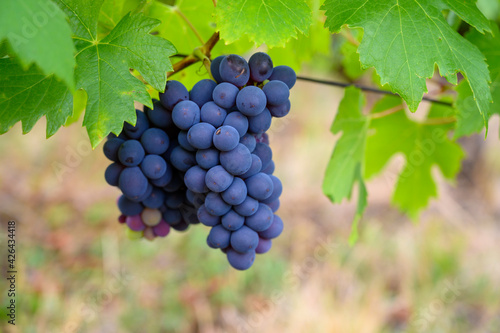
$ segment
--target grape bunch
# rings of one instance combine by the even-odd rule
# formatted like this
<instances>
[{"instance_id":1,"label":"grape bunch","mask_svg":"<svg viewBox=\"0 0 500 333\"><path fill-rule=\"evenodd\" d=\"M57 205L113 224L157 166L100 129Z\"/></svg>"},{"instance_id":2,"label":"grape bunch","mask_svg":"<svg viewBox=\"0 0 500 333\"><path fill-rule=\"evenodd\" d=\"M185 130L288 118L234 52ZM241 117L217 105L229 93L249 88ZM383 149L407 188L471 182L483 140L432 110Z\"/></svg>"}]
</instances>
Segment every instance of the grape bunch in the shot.
<instances>
[{"instance_id":1,"label":"grape bunch","mask_svg":"<svg viewBox=\"0 0 500 333\"><path fill-rule=\"evenodd\" d=\"M267 54L260 52L253 55L248 62L239 55L219 56L211 62L211 72L214 80L200 80L189 93L182 83L172 80L167 82L165 92L160 94L160 101L155 101L153 110L146 109L144 113L139 112L136 126L125 125L122 134L107 141L104 148L106 156L115 162L106 170L106 179L110 185L117 185L124 192L118 203L122 215L119 220L128 224L129 228L149 239L168 233L156 234L155 228L162 226L184 231L191 224L201 223L211 228L206 241L209 247L223 250L231 266L239 270L245 270L251 267L257 255L268 252L272 245L272 240L280 235L283 229L283 222L276 212L280 205L279 198L282 192L282 185L279 179L273 175L275 167L267 133L274 116L278 118L286 116L290 110L289 92L296 82L296 73L288 66L273 67L272 60ZM129 182L127 173L123 173L130 168L135 168L135 174ZM162 133L162 141L157 135L145 134L153 129ZM155 159L152 167L146 159ZM151 214L155 214L154 226L151 222ZM163 164L168 170L163 174ZM161 142L167 142L160 150Z\"/></svg>"}]
</instances>

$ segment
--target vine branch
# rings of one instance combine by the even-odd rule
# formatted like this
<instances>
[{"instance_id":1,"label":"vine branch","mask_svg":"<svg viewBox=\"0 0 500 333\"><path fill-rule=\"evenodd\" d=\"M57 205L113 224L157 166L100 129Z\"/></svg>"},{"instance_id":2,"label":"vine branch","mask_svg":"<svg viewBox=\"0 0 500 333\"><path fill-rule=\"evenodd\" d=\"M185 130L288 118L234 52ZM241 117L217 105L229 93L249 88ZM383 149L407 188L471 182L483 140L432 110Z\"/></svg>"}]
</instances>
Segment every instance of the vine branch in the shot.
<instances>
[{"instance_id":1,"label":"vine branch","mask_svg":"<svg viewBox=\"0 0 500 333\"><path fill-rule=\"evenodd\" d=\"M349 83L345 83L333 81L316 79L307 77L298 76L297 79L310 82L316 83L333 86L341 87L345 88L353 86L364 91L381 94L397 96L400 97L399 95L390 91L382 90L375 88ZM429 102L448 106L452 106L451 103L438 100L424 96L422 100Z\"/></svg>"},{"instance_id":2,"label":"vine branch","mask_svg":"<svg viewBox=\"0 0 500 333\"><path fill-rule=\"evenodd\" d=\"M173 75L199 61L203 61L206 66L206 60L210 59L212 50L219 40L219 32L215 32L206 43L200 47L195 49L192 54L185 57L180 61L173 65L173 71L167 73L167 77Z\"/></svg>"}]
</instances>

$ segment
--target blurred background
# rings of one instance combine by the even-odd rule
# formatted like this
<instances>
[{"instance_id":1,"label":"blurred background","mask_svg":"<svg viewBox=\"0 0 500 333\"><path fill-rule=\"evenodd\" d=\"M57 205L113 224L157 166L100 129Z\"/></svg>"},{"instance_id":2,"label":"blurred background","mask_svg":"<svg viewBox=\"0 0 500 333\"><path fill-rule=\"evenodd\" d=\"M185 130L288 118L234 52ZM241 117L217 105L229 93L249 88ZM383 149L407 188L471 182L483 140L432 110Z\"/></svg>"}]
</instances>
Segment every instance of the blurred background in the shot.
<instances>
[{"instance_id":1,"label":"blurred background","mask_svg":"<svg viewBox=\"0 0 500 333\"><path fill-rule=\"evenodd\" d=\"M343 93L341 89L299 81L292 91L292 111L287 118L275 120L270 133L277 175L283 181L284 191L279 212L285 223L284 233L274 243L270 253L259 256L251 270L240 272L230 268L223 253L206 247L207 228L201 225L191 227L187 233L172 232L164 239L132 241L125 236L125 227L116 221L119 213L115 203L120 191L105 184L103 173L108 163L102 152L102 144L93 152L84 128L77 124L62 129L52 138L45 140L45 124L42 120L29 135L22 135L19 124L0 138L0 246L5 253L7 221L13 218L17 223L17 326L0 326L1 332L352 332L500 332L500 160L498 136L499 118L493 118L488 138L478 135L463 140L468 155L456 184L444 183L438 170L434 170L439 183L439 196L416 222L411 221L390 205L395 173L400 170L399 156L392 161L386 172L369 183L369 207L360 224L360 238L354 246L347 244L356 203L332 205L320 190L323 177L336 138L328 131ZM305 68L304 73L316 77L332 75ZM1 293L3 313L7 304L6 293ZM6 255L2 255L1 270L6 271ZM1 280L0 290L6 290L6 280Z\"/></svg>"}]
</instances>

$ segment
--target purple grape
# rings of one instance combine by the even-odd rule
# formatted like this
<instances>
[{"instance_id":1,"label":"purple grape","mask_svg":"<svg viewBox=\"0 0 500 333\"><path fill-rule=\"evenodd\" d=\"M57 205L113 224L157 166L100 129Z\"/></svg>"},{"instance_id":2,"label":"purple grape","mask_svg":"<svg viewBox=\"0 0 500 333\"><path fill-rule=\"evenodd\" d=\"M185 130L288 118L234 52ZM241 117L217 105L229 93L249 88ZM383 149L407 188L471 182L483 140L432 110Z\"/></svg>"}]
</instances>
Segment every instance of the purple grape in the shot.
<instances>
[{"instance_id":1,"label":"purple grape","mask_svg":"<svg viewBox=\"0 0 500 333\"><path fill-rule=\"evenodd\" d=\"M187 101L182 101L177 104L174 108L172 112L172 118L175 125L182 130L187 130L195 124L200 122L200 109L198 105L192 101L186 100Z\"/></svg>"},{"instance_id":2,"label":"purple grape","mask_svg":"<svg viewBox=\"0 0 500 333\"><path fill-rule=\"evenodd\" d=\"M239 90L236 86L230 83L226 82L222 82L216 86L213 92L213 101L219 106L226 109L229 109L236 105L236 100Z\"/></svg>"},{"instance_id":3,"label":"purple grape","mask_svg":"<svg viewBox=\"0 0 500 333\"><path fill-rule=\"evenodd\" d=\"M267 229L261 232L259 232L259 236L262 238L269 239L273 239L279 236L282 232L284 228L283 222L281 218L277 215L274 215L273 221L270 227Z\"/></svg>"},{"instance_id":4,"label":"purple grape","mask_svg":"<svg viewBox=\"0 0 500 333\"><path fill-rule=\"evenodd\" d=\"M223 81L231 83L238 87L244 86L248 81L250 77L250 70L248 64L244 58L238 55L232 54L222 59L219 68L220 75Z\"/></svg>"},{"instance_id":5,"label":"purple grape","mask_svg":"<svg viewBox=\"0 0 500 333\"><path fill-rule=\"evenodd\" d=\"M208 123L198 123L191 127L188 132L188 138L187 136L188 141L191 145L197 149L209 149L212 145L213 136L216 130L214 126Z\"/></svg>"},{"instance_id":6,"label":"purple grape","mask_svg":"<svg viewBox=\"0 0 500 333\"><path fill-rule=\"evenodd\" d=\"M297 77L295 71L291 68L287 66L275 66L269 80L278 80L284 82L288 87L290 89L295 85Z\"/></svg>"},{"instance_id":7,"label":"purple grape","mask_svg":"<svg viewBox=\"0 0 500 333\"><path fill-rule=\"evenodd\" d=\"M203 193L208 192L208 188L205 184L205 178L208 172L198 166L193 166L185 173L184 178L184 182L187 188L192 191L196 193Z\"/></svg>"},{"instance_id":8,"label":"purple grape","mask_svg":"<svg viewBox=\"0 0 500 333\"><path fill-rule=\"evenodd\" d=\"M205 183L208 188L209 189L214 192L222 192L229 188L233 181L234 177L224 169L221 165L218 165L213 167L206 172Z\"/></svg>"},{"instance_id":9,"label":"purple grape","mask_svg":"<svg viewBox=\"0 0 500 333\"><path fill-rule=\"evenodd\" d=\"M239 143L240 137L238 131L234 127L230 126L220 126L215 132L213 138L213 142L215 147L221 151L229 151L235 148Z\"/></svg>"},{"instance_id":10,"label":"purple grape","mask_svg":"<svg viewBox=\"0 0 500 333\"><path fill-rule=\"evenodd\" d=\"M209 79L205 79L198 82L194 85L192 89L189 93L189 99L196 103L200 108L207 102L212 101L212 97L213 91L217 84L215 81Z\"/></svg>"},{"instance_id":11,"label":"purple grape","mask_svg":"<svg viewBox=\"0 0 500 333\"><path fill-rule=\"evenodd\" d=\"M260 203L258 209L256 213L250 216L245 218L245 225L257 232L260 232L268 229L271 225L273 221L273 213L270 207L264 204Z\"/></svg>"},{"instance_id":12,"label":"purple grape","mask_svg":"<svg viewBox=\"0 0 500 333\"><path fill-rule=\"evenodd\" d=\"M243 254L239 253L232 249L228 249L227 252L227 257L228 261L233 268L240 270L245 270L251 267L254 263L256 254L255 251L251 251Z\"/></svg>"},{"instance_id":13,"label":"purple grape","mask_svg":"<svg viewBox=\"0 0 500 333\"><path fill-rule=\"evenodd\" d=\"M239 111L243 114L247 116L256 116L264 111L267 103L266 96L263 91L259 88L254 86L247 86L240 91L237 96L236 100L236 104Z\"/></svg>"},{"instance_id":14,"label":"purple grape","mask_svg":"<svg viewBox=\"0 0 500 333\"><path fill-rule=\"evenodd\" d=\"M227 111L213 102L207 102L202 106L201 111L201 121L212 125L216 128L222 125L227 115Z\"/></svg>"},{"instance_id":15,"label":"purple grape","mask_svg":"<svg viewBox=\"0 0 500 333\"><path fill-rule=\"evenodd\" d=\"M247 117L240 112L236 111L228 114L223 124L224 125L231 126L235 128L238 132L241 138L245 135L248 130L249 126L249 121Z\"/></svg>"},{"instance_id":16,"label":"purple grape","mask_svg":"<svg viewBox=\"0 0 500 333\"><path fill-rule=\"evenodd\" d=\"M250 76L253 81L258 82L262 82L268 79L271 75L273 71L273 63L271 59L268 54L261 52L257 52L250 57L248 63L250 70Z\"/></svg>"},{"instance_id":17,"label":"purple grape","mask_svg":"<svg viewBox=\"0 0 500 333\"><path fill-rule=\"evenodd\" d=\"M242 204L247 196L247 190L245 182L239 177L235 177L232 183L221 195L225 202L231 205L237 205Z\"/></svg>"},{"instance_id":18,"label":"purple grape","mask_svg":"<svg viewBox=\"0 0 500 333\"><path fill-rule=\"evenodd\" d=\"M221 164L227 172L233 175L241 175L248 171L252 164L252 157L250 152L247 147L239 143L233 150L229 151L224 151L220 153L220 160Z\"/></svg>"},{"instance_id":19,"label":"purple grape","mask_svg":"<svg viewBox=\"0 0 500 333\"><path fill-rule=\"evenodd\" d=\"M145 176L150 179L158 179L165 175L168 167L166 162L161 156L157 155L147 155L144 159L141 164L141 169Z\"/></svg>"},{"instance_id":20,"label":"purple grape","mask_svg":"<svg viewBox=\"0 0 500 333\"><path fill-rule=\"evenodd\" d=\"M265 110L258 115L253 117L249 117L248 119L249 123L248 130L249 132L258 134L266 132L271 126L272 120L272 116L269 110L266 108Z\"/></svg>"},{"instance_id":21,"label":"purple grape","mask_svg":"<svg viewBox=\"0 0 500 333\"><path fill-rule=\"evenodd\" d=\"M126 141L119 138L111 138L106 141L103 146L103 151L105 156L110 160L114 162L118 162L118 153L120 146Z\"/></svg>"},{"instance_id":22,"label":"purple grape","mask_svg":"<svg viewBox=\"0 0 500 333\"><path fill-rule=\"evenodd\" d=\"M121 163L126 166L131 167L136 166L140 164L144 158L145 154L144 148L140 142L136 140L126 140L120 147L118 151L118 157Z\"/></svg>"},{"instance_id":23,"label":"purple grape","mask_svg":"<svg viewBox=\"0 0 500 333\"><path fill-rule=\"evenodd\" d=\"M262 89L267 99L267 103L270 105L275 105L275 106L283 104L287 102L290 96L290 92L288 86L283 82L278 80L274 80L267 83Z\"/></svg>"},{"instance_id":24,"label":"purple grape","mask_svg":"<svg viewBox=\"0 0 500 333\"><path fill-rule=\"evenodd\" d=\"M272 195L273 189L273 182L269 175L265 174L261 172L253 176L246 179L245 182L247 186L248 194L250 196L257 200L264 200L268 198Z\"/></svg>"},{"instance_id":25,"label":"purple grape","mask_svg":"<svg viewBox=\"0 0 500 333\"><path fill-rule=\"evenodd\" d=\"M150 154L155 154L159 155L165 153L169 146L169 138L165 131L157 128L151 128L146 130L141 137L141 143L145 151Z\"/></svg>"},{"instance_id":26,"label":"purple grape","mask_svg":"<svg viewBox=\"0 0 500 333\"><path fill-rule=\"evenodd\" d=\"M136 124L137 125L133 126L125 121L123 131L129 138L134 139L139 139L142 135L149 127L149 121L146 115L142 112L138 110L136 110Z\"/></svg>"},{"instance_id":27,"label":"purple grape","mask_svg":"<svg viewBox=\"0 0 500 333\"><path fill-rule=\"evenodd\" d=\"M179 102L189 100L189 93L183 84L177 81L173 80L169 80L166 84L165 92L160 94L160 101L163 106L168 110L173 110L174 108Z\"/></svg>"}]
</instances>

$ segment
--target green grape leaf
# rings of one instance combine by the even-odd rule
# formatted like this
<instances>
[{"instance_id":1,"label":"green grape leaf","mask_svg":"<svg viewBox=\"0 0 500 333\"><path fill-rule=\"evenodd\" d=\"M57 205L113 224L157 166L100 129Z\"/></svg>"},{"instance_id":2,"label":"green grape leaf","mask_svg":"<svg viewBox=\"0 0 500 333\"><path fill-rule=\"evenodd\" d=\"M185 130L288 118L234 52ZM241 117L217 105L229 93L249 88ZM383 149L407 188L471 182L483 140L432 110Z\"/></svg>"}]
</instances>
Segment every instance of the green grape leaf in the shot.
<instances>
[{"instance_id":1,"label":"green grape leaf","mask_svg":"<svg viewBox=\"0 0 500 333\"><path fill-rule=\"evenodd\" d=\"M24 134L28 133L42 116L46 115L47 121L47 137L53 135L65 122L67 118L71 115L72 95L66 85L60 81L53 75L47 76L40 71L35 65L30 66L25 72L15 59L11 58L1 58L0 63L0 133L2 134L8 131L17 121L22 121L22 130Z\"/></svg>"},{"instance_id":2,"label":"green grape leaf","mask_svg":"<svg viewBox=\"0 0 500 333\"><path fill-rule=\"evenodd\" d=\"M431 198L437 196L437 187L431 171L434 166L438 167L445 178L453 179L460 169L464 153L458 144L448 139L448 132L453 129L453 123L447 120L454 114L453 108L433 103L426 122L417 122L409 119L405 113L400 98L389 96L379 101L374 108L367 141L365 159L365 176L368 178L380 172L395 154L403 154L406 160L404 167L398 178L396 187L393 197L394 204L411 217L416 218L420 210L426 206ZM398 112L389 112L383 117L377 118L377 113L386 112L389 110Z\"/></svg>"},{"instance_id":3,"label":"green grape leaf","mask_svg":"<svg viewBox=\"0 0 500 333\"><path fill-rule=\"evenodd\" d=\"M217 28L222 38L228 43L232 43L246 35L251 41L258 45L265 43L268 47L283 46L291 38L297 38L297 32L306 33L311 25L311 11L305 0L255 0L251 1L245 0L218 0L216 10L216 18Z\"/></svg>"},{"instance_id":4,"label":"green grape leaf","mask_svg":"<svg viewBox=\"0 0 500 333\"><path fill-rule=\"evenodd\" d=\"M338 112L332 125L331 131L334 135L343 132L335 147L327 168L322 187L325 195L334 203L340 203L344 199L350 199L355 182L359 184L358 205L351 241L355 241L357 233L357 220L362 214L366 206L366 200L367 194L362 173L364 162L367 133L371 120L362 113L364 102L364 96L358 88L350 87L345 90L345 95L339 106Z\"/></svg>"},{"instance_id":5,"label":"green grape leaf","mask_svg":"<svg viewBox=\"0 0 500 333\"><path fill-rule=\"evenodd\" d=\"M71 30L64 13L59 7L50 0L7 0L2 2L0 13L0 41L7 39L19 62L27 69L34 63L38 66L42 73L49 75L54 74L66 83L70 89L74 89L74 70L75 64L74 53L75 49L71 36Z\"/></svg>"},{"instance_id":6,"label":"green grape leaf","mask_svg":"<svg viewBox=\"0 0 500 333\"><path fill-rule=\"evenodd\" d=\"M322 1L318 0L309 0L308 4L312 10L313 16L313 23L310 27L307 34L302 34L297 37L297 39L291 39L286 45L286 47L276 47L269 49L267 53L272 57L274 65L286 65L292 67L294 70L299 71L303 63L315 64L312 60L319 55L330 55L331 39L331 34L323 27L324 23L324 16L319 10ZM289 51L293 49L293 53Z\"/></svg>"},{"instance_id":7,"label":"green grape leaf","mask_svg":"<svg viewBox=\"0 0 500 333\"><path fill-rule=\"evenodd\" d=\"M76 57L77 63L76 76L78 89L84 89L88 96L87 105L83 124L87 129L93 149L102 141L110 131L118 135L123 126L124 121L135 124L136 118L134 106L134 100L152 107L151 99L145 85L130 73L130 68L136 69L147 82L157 90L163 91L166 80L166 72L172 69L169 57L177 52L169 41L147 33L160 24L158 20L146 17L142 13L125 15L111 32L101 40L97 40L97 21L101 6L103 1L77 0L59 0L63 9L70 19L70 23L75 35L75 42L78 52Z\"/></svg>"},{"instance_id":8,"label":"green grape leaf","mask_svg":"<svg viewBox=\"0 0 500 333\"><path fill-rule=\"evenodd\" d=\"M493 103L489 111L488 118L494 114L500 114L500 58L499 54L500 46L500 30L496 23L492 22L491 26L494 35L483 35L474 30L465 37L479 48L486 58L492 80L491 89L491 94L493 98ZM457 122L454 137L457 138L479 132L484 128L484 123L482 118L478 112L477 106L474 100L473 92L465 82L461 82L456 88L458 95L455 106L457 110Z\"/></svg>"},{"instance_id":9,"label":"green grape leaf","mask_svg":"<svg viewBox=\"0 0 500 333\"><path fill-rule=\"evenodd\" d=\"M135 10L142 4L143 4L147 1L152 1L150 0L105 0L101 7L98 21L101 33L109 33L126 14Z\"/></svg>"},{"instance_id":10,"label":"green grape leaf","mask_svg":"<svg viewBox=\"0 0 500 333\"><path fill-rule=\"evenodd\" d=\"M327 20L324 25L334 32L339 32L343 25L364 29L364 36L358 50L362 64L367 67L374 67L381 78L382 84L387 84L407 102L411 111L416 111L424 93L427 92L426 79L432 77L436 63L441 73L452 84L457 84L457 73L460 72L467 78L483 120L486 125L491 98L489 86L490 76L484 57L478 49L449 26L442 13L444 9L453 10L465 21L474 26L481 32L490 31L488 21L477 8L472 0L465 1L453 0L392 0L388 1L364 0L343 1L339 0L326 0L322 8L326 11Z\"/></svg>"}]
</instances>

